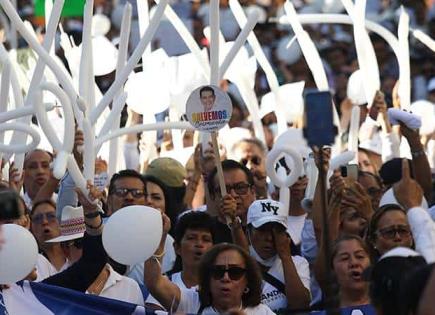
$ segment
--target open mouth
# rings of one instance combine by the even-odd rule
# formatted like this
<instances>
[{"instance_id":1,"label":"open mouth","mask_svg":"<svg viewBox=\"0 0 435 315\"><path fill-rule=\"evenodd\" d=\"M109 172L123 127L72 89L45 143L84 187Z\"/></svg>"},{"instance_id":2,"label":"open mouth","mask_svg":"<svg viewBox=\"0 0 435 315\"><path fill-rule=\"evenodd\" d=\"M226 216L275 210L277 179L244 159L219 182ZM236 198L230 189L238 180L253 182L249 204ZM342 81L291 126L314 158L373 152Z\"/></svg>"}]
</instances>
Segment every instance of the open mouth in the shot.
<instances>
[{"instance_id":1,"label":"open mouth","mask_svg":"<svg viewBox=\"0 0 435 315\"><path fill-rule=\"evenodd\" d=\"M203 253L201 252L194 252L193 256L195 260L200 260L202 257Z\"/></svg>"},{"instance_id":2,"label":"open mouth","mask_svg":"<svg viewBox=\"0 0 435 315\"><path fill-rule=\"evenodd\" d=\"M353 280L357 281L361 281L363 280L362 276L362 272L358 271L353 271L350 274L350 276Z\"/></svg>"}]
</instances>

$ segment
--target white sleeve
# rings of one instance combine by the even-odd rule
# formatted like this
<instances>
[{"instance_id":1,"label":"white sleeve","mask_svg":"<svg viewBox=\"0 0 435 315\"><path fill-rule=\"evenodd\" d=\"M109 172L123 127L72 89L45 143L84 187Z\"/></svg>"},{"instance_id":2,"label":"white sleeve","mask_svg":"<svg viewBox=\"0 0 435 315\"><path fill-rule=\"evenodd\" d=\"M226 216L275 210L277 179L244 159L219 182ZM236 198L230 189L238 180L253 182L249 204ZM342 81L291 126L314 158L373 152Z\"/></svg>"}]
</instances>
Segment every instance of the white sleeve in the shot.
<instances>
[{"instance_id":1,"label":"white sleeve","mask_svg":"<svg viewBox=\"0 0 435 315\"><path fill-rule=\"evenodd\" d=\"M309 265L308 261L304 258L300 256L292 256L292 259L298 274L298 275L302 282L305 288L307 288L310 292L310 272Z\"/></svg>"},{"instance_id":2,"label":"white sleeve","mask_svg":"<svg viewBox=\"0 0 435 315\"><path fill-rule=\"evenodd\" d=\"M407 211L407 215L415 243L416 250L425 258L428 264L435 262L435 223L432 219L428 211L423 208L419 207L414 207Z\"/></svg>"},{"instance_id":3,"label":"white sleeve","mask_svg":"<svg viewBox=\"0 0 435 315\"><path fill-rule=\"evenodd\" d=\"M382 162L384 163L395 158L401 157L400 156L400 141L399 136L394 132L390 132L392 133L386 134L380 133L382 148Z\"/></svg>"},{"instance_id":4,"label":"white sleeve","mask_svg":"<svg viewBox=\"0 0 435 315\"><path fill-rule=\"evenodd\" d=\"M196 314L199 310L200 306L199 295L197 291L195 290L189 290L181 289L180 287L180 299L178 307L176 311L176 312L185 313Z\"/></svg>"}]
</instances>

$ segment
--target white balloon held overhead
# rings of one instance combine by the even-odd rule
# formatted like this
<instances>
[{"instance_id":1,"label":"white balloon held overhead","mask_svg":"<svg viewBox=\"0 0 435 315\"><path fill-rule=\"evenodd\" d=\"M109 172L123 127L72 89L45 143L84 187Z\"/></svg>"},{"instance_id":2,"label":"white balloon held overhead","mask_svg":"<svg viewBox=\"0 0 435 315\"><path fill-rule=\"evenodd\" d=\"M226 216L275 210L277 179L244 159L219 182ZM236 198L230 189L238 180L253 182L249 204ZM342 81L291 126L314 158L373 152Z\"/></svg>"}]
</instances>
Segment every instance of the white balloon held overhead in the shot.
<instances>
[{"instance_id":1,"label":"white balloon held overhead","mask_svg":"<svg viewBox=\"0 0 435 315\"><path fill-rule=\"evenodd\" d=\"M129 206L116 211L109 219L105 225L102 236L103 246L110 257L121 264L132 265L143 262L153 255L155 251L158 247L161 240L163 230L162 217L161 212L153 208L145 206Z\"/></svg>"},{"instance_id":2,"label":"white balloon held overhead","mask_svg":"<svg viewBox=\"0 0 435 315\"><path fill-rule=\"evenodd\" d=\"M36 264L38 253L38 247L35 239L31 233L26 229L16 224L4 224L2 228L3 237L5 242L0 251L0 284L10 284L24 279L32 271Z\"/></svg>"}]
</instances>

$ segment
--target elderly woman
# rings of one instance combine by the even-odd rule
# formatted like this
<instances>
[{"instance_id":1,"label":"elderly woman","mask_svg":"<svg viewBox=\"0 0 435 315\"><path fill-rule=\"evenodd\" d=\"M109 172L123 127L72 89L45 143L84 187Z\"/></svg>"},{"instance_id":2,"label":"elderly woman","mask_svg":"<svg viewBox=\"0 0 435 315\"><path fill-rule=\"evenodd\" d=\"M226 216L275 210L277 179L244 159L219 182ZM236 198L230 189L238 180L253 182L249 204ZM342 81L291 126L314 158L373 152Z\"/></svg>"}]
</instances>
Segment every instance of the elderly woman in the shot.
<instances>
[{"instance_id":1,"label":"elderly woman","mask_svg":"<svg viewBox=\"0 0 435 315\"><path fill-rule=\"evenodd\" d=\"M199 291L181 289L161 274L159 259L162 253L166 235L169 230L169 219L163 214L164 230L161 243L154 256L145 262L145 282L152 295L168 310L172 309L178 312L200 314L218 314L236 310L243 310L247 315L268 314L275 314L265 305L261 304L261 274L255 261L241 248L235 245L223 243L215 246L206 253L202 259L199 268Z\"/></svg>"}]
</instances>

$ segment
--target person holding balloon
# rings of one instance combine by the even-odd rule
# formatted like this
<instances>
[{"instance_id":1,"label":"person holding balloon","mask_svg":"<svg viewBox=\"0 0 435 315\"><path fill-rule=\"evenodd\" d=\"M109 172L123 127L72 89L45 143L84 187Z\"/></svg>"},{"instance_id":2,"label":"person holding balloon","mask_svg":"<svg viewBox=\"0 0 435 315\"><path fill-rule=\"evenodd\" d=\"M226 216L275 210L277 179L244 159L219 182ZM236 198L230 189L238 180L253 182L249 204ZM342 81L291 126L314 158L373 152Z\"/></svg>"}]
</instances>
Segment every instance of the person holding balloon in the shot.
<instances>
[{"instance_id":1,"label":"person holding balloon","mask_svg":"<svg viewBox=\"0 0 435 315\"><path fill-rule=\"evenodd\" d=\"M202 257L199 267L199 291L182 289L161 274L160 260L163 252L166 236L170 228L170 219L163 213L163 233L160 245L152 257L145 261L145 268L144 281L151 293L167 310L186 313L205 314L217 314L240 311L248 315L263 315L275 314L265 305L261 303L261 273L254 259L247 254L241 247L233 244L224 243L216 245L212 248Z\"/></svg>"}]
</instances>

